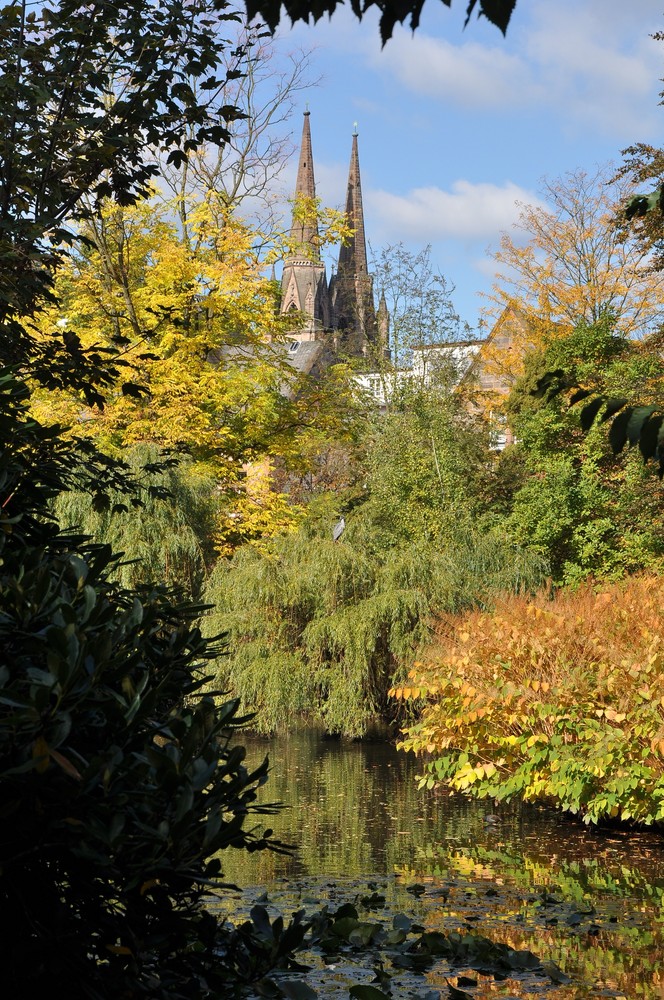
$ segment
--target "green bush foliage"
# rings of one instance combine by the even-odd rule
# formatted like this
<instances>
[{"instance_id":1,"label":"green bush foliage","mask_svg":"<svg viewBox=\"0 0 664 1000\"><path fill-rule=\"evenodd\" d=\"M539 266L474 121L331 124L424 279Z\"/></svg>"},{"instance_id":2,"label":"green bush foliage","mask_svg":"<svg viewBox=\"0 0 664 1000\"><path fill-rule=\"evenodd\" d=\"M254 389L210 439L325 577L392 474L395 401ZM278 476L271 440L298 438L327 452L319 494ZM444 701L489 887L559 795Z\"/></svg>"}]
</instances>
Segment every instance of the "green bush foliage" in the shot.
<instances>
[{"instance_id":1,"label":"green bush foliage","mask_svg":"<svg viewBox=\"0 0 664 1000\"><path fill-rule=\"evenodd\" d=\"M215 608L205 627L210 633L228 632L232 653L219 661L215 686L240 693L248 710L257 713L255 724L263 732L286 727L301 718L314 718L331 732L361 737L375 718L393 720L395 713L386 693L429 636L435 614L491 604L497 592L537 589L546 569L540 557L513 543L487 509L486 486L488 454L486 429L469 418L463 401L445 386L407 387L387 414L367 426L352 484L344 494L313 501L308 518L298 531L274 540L263 552L245 546L231 561L214 567L204 597ZM347 526L336 542L331 529L342 512Z\"/></svg>"},{"instance_id":2,"label":"green bush foliage","mask_svg":"<svg viewBox=\"0 0 664 1000\"><path fill-rule=\"evenodd\" d=\"M444 547L428 539L384 549L384 533L358 513L337 543L331 537L330 522L306 524L299 532L276 540L265 553L249 548L241 549L231 562L219 564L212 573L205 597L215 606L204 627L210 632L228 631L232 654L219 660L215 686L240 692L247 708L258 713L254 724L264 732L294 724L298 718L316 717L329 731L355 737L362 735L375 717L395 717L386 693L420 646L428 642L434 614L492 602L498 591L534 588L543 576L541 563L494 531L461 533Z\"/></svg>"},{"instance_id":3,"label":"green bush foliage","mask_svg":"<svg viewBox=\"0 0 664 1000\"><path fill-rule=\"evenodd\" d=\"M69 490L60 494L54 502L54 512L63 530L77 529L97 542L107 544L121 557L110 573L122 586L130 588L155 580L180 588L186 596L195 600L199 598L209 568L214 560L213 541L217 524L218 495L213 481L195 474L184 455L177 460L163 456L154 445L141 444L128 451L123 457L137 489L141 507L133 507L121 493L112 492L109 505L100 510L88 491Z\"/></svg>"},{"instance_id":4,"label":"green bush foliage","mask_svg":"<svg viewBox=\"0 0 664 1000\"><path fill-rule=\"evenodd\" d=\"M542 374L558 369L593 393L611 397L628 395L635 401L661 399L664 367L660 354L647 343L632 342L615 335L611 322L605 321L589 327L581 325L568 336L553 340L547 349L526 356L525 373L508 400L509 420L519 442L502 455L497 470L498 494L509 493L509 500L503 502L506 527L518 543L530 546L549 562L554 580L563 584L577 584L591 574L598 579L615 579L642 569L660 570L664 557L664 519L661 488L655 469L645 466L637 450L614 454L605 425L598 422L587 435L579 424L578 408L571 408L561 396L545 399L532 395Z\"/></svg>"},{"instance_id":5,"label":"green bush foliage","mask_svg":"<svg viewBox=\"0 0 664 1000\"><path fill-rule=\"evenodd\" d=\"M109 547L61 531L49 513L49 502L81 476L71 441L64 442L57 428L44 428L27 416L27 391L8 371L0 375L0 817L0 919L3 929L3 983L13 997L35 997L62 982L69 997L150 996L175 998L228 990L244 966L244 948L205 910L203 899L222 873L219 852L227 848L260 849L268 844L267 834L243 825L252 812L271 811L255 804L256 789L266 780L267 762L251 772L243 765L244 750L233 742L240 720L235 701L218 706L201 692L204 666L215 651L195 627L200 611L163 586L130 591L112 580L118 564Z\"/></svg>"},{"instance_id":6,"label":"green bush foliage","mask_svg":"<svg viewBox=\"0 0 664 1000\"><path fill-rule=\"evenodd\" d=\"M442 785L465 794L502 800L519 799L550 804L583 817L588 824L614 819L652 825L664 822L664 643L663 579L642 575L594 592L591 588L560 594L551 602L544 596L532 601L516 597L503 600L493 614L474 612L443 625L430 662L414 666L407 683L391 691L396 698L422 706L420 721L406 729L401 747L425 755L426 763L420 786Z\"/></svg>"}]
</instances>

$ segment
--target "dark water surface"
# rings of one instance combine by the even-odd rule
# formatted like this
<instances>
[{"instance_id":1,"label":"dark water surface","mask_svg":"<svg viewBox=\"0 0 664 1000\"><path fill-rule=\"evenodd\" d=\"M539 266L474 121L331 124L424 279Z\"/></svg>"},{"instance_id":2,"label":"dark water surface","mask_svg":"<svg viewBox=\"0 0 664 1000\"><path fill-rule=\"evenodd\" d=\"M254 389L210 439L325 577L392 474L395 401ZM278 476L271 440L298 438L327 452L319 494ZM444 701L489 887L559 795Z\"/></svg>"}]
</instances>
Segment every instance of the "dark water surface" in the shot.
<instances>
[{"instance_id":1,"label":"dark water surface","mask_svg":"<svg viewBox=\"0 0 664 1000\"><path fill-rule=\"evenodd\" d=\"M282 801L287 808L267 821L280 839L298 846L294 855L224 853L224 876L246 890L224 903L237 917L261 894L267 891L269 902L287 913L319 903L335 904L376 889L385 896L387 910L408 912L428 929L473 931L555 962L573 979L571 985L531 981L479 982L470 992L472 996L575 998L588 997L664 998L664 838L654 834L600 833L546 811L510 807L497 810L492 804L416 791L417 762L386 744L347 744L325 740L315 733L307 732L268 741L245 739L250 762L269 755L273 773L261 796L263 802ZM447 997L448 970L429 975L427 985ZM329 996L341 996L333 976L328 970Z\"/></svg>"}]
</instances>

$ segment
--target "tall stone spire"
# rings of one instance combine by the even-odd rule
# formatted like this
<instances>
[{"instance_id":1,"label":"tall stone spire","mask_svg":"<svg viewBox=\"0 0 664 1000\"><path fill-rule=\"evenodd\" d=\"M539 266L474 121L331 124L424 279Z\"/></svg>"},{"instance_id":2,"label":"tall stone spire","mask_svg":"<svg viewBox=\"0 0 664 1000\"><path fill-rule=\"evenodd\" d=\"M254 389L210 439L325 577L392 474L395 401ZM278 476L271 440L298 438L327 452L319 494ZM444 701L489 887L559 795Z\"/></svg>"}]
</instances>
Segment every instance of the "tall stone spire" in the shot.
<instances>
[{"instance_id":1,"label":"tall stone spire","mask_svg":"<svg viewBox=\"0 0 664 1000\"><path fill-rule=\"evenodd\" d=\"M325 268L321 260L315 204L316 195L312 147L309 118L311 113L307 110L304 114L304 118L291 233L292 247L283 267L281 312L299 314L300 325L292 332L301 340L313 340L323 330L330 327L330 303Z\"/></svg>"},{"instance_id":2,"label":"tall stone spire","mask_svg":"<svg viewBox=\"0 0 664 1000\"><path fill-rule=\"evenodd\" d=\"M317 219L314 213L310 212L302 214L302 208L312 208L316 195L312 145L310 127L310 112L306 109L304 117L300 153L294 199L295 202L291 232L291 237L296 248L296 255L304 254L311 259L320 260Z\"/></svg>"},{"instance_id":3,"label":"tall stone spire","mask_svg":"<svg viewBox=\"0 0 664 1000\"><path fill-rule=\"evenodd\" d=\"M353 234L347 244L341 246L337 272L356 276L368 273L366 243L358 149L358 134L356 129L352 137L352 145L346 199L346 221L353 230Z\"/></svg>"},{"instance_id":4,"label":"tall stone spire","mask_svg":"<svg viewBox=\"0 0 664 1000\"><path fill-rule=\"evenodd\" d=\"M358 148L358 135L356 126L353 133L346 202L346 220L353 232L347 244L343 245L340 250L337 272L331 288L331 294L335 327L341 331L340 341L349 353L356 354L366 353L369 343L375 339L376 321L372 282L368 269Z\"/></svg>"}]
</instances>

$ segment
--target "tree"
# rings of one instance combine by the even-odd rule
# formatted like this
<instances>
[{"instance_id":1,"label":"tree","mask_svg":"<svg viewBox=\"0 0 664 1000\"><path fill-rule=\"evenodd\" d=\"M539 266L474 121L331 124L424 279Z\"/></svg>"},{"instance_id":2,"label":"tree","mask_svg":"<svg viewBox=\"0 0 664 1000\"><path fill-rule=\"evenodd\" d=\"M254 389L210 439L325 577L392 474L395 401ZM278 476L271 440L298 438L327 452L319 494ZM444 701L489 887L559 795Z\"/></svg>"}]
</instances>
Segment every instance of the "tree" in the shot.
<instances>
[{"instance_id":1,"label":"tree","mask_svg":"<svg viewBox=\"0 0 664 1000\"><path fill-rule=\"evenodd\" d=\"M296 101L304 91L315 85L316 81L312 78L310 54L298 49L281 54L278 66L275 42L265 32L244 27L238 32L244 54L242 74L228 81L219 97L220 105L234 105L239 112L224 146L199 145L179 168L167 163L160 164L169 195L176 200L181 235L189 242L188 212L191 206L214 193L221 213L232 213L252 222L253 228L267 242L280 229L275 214L275 183L295 150L289 125ZM233 76L234 60L232 53L227 53L230 75Z\"/></svg>"},{"instance_id":2,"label":"tree","mask_svg":"<svg viewBox=\"0 0 664 1000\"><path fill-rule=\"evenodd\" d=\"M305 474L329 440L346 440L358 409L347 368L337 364L318 377L298 372L289 363L281 332L285 324L276 311L274 283L265 277L260 234L221 209L213 191L206 199L187 204L189 239L184 238L176 223L172 204L156 199L125 207L108 201L84 225L85 242L61 269L54 288L59 301L43 312L38 325L43 331L60 324L78 330L84 348L94 344L121 345L126 380L107 389L103 408L84 406L76 393L36 391L34 411L44 421L55 418L69 423L77 434L92 438L107 452L121 458L138 444L186 453L193 459L189 474L216 480L217 522L213 535L220 552L226 554L242 541L264 538L297 522L299 507L273 488L268 477L256 475L267 459L278 463L281 476ZM336 237L335 216L326 238Z\"/></svg>"},{"instance_id":3,"label":"tree","mask_svg":"<svg viewBox=\"0 0 664 1000\"><path fill-rule=\"evenodd\" d=\"M313 498L303 521L292 533L267 541L261 549L245 546L213 569L204 598L215 606L205 625L209 632L229 631L232 655L217 662L216 686L239 692L247 709L258 712L256 726L264 731L292 725L293 718L317 719L331 732L360 737L374 720L393 717L386 691L428 640L434 615L490 602L496 592L535 586L543 577L542 559L514 543L490 511L491 491L486 488L488 434L470 419L461 400L447 391L413 386L385 417L378 416L367 426L354 454L354 476L345 471L349 487ZM335 542L331 529L343 515L346 528Z\"/></svg>"},{"instance_id":4,"label":"tree","mask_svg":"<svg viewBox=\"0 0 664 1000\"><path fill-rule=\"evenodd\" d=\"M0 910L6 949L1 976L13 995L29 1000L60 976L73 998L125 995L178 998L228 990L244 978L227 952L232 940L202 905L210 881L220 876L219 850L229 847L253 849L268 845L262 833L242 829L247 813L256 812L255 792L265 779L268 763L251 772L243 764L244 752L232 739L238 727L237 703L218 707L200 692L207 662L218 650L202 640L195 622L201 608L181 603L176 593L160 585L130 591L110 580L118 562L110 548L57 529L48 505L61 490L85 485L89 475L104 478L103 470L79 464L57 427L45 428L27 414L27 389L7 371L0 373L0 480L2 487L0 522L0 810L7 819L0 835Z\"/></svg>"},{"instance_id":5,"label":"tree","mask_svg":"<svg viewBox=\"0 0 664 1000\"><path fill-rule=\"evenodd\" d=\"M545 350L534 351L526 358L525 371L508 400L509 419L519 443L502 456L496 475L501 479L504 460L514 487L504 522L519 543L532 546L549 560L556 583L577 583L588 576L615 578L644 568L659 569L664 555L664 524L654 470L645 469L638 456L613 447L615 440L613 429L608 438L599 424L586 435L560 394L532 393L547 371L565 372L565 379L585 387L582 395L600 400L600 404L591 403L595 416L601 408L601 400L610 400L613 412L627 402L617 394L627 392L638 399L661 399L664 369L658 352L617 335L607 320L590 327L581 324L570 334L551 343ZM655 407L641 407L642 424ZM515 455L520 460L520 473L513 468ZM628 420L623 426L626 438Z\"/></svg>"},{"instance_id":6,"label":"tree","mask_svg":"<svg viewBox=\"0 0 664 1000\"><path fill-rule=\"evenodd\" d=\"M60 491L81 488L92 492L97 507L111 506L114 488L128 504L140 504L121 466L87 441L66 436L59 425L44 426L27 412L28 390L12 370L0 373L0 811L6 819L0 839L0 916L5 933L3 977L13 995L31 999L62 979L72 997L133 996L170 997L234 993L254 964L248 931L237 940L206 911L202 900L221 869L216 854L225 847L260 848L268 843L261 832L242 829L268 765L248 772L235 737L238 705L217 706L200 692L206 662L214 651L194 625L201 611L166 588L125 589L111 580L118 563L110 548L58 529L49 506ZM55 309L54 281L71 245L79 240L72 224L89 214L90 205L111 194L123 206L139 200L157 170L150 147L158 144L177 160L202 141L223 141L236 111L230 107L213 116L184 80L196 76L204 93L220 85L216 73L225 44L216 29L236 16L224 3L121 6L64 2L32 9L25 0L0 10L0 297L1 355L43 385L75 388L86 406L103 405L103 388L117 385L125 358L108 363L107 345L84 347L73 329L56 336L33 328L48 301Z\"/></svg>"},{"instance_id":7,"label":"tree","mask_svg":"<svg viewBox=\"0 0 664 1000\"><path fill-rule=\"evenodd\" d=\"M422 391L433 381L440 390L446 384L449 390L459 381L463 366L461 359L452 350L440 350L455 343L467 332L454 308L451 297L453 290L444 276L435 270L431 262L431 246L413 254L400 243L382 249L373 256L371 268L375 290L380 297L376 339L368 344L366 362L374 378L379 376L382 400L387 408L396 403L402 390L408 385L416 385Z\"/></svg>"},{"instance_id":8,"label":"tree","mask_svg":"<svg viewBox=\"0 0 664 1000\"><path fill-rule=\"evenodd\" d=\"M308 0L288 0L283 4L265 0L246 0L247 12L250 20L259 15L274 32L280 21L282 8L293 23L299 20L308 21L311 16L315 22L325 15L331 16L337 8L341 0L326 0L322 3L314 5ZM367 3L361 3L356 0L352 0L351 5L354 14L360 19L370 7L377 6L381 12L380 28L381 38L384 44L391 36L395 25L410 19L410 27L414 30L418 27L423 6L425 0L410 0L406 4L397 3L393 0L371 0ZM468 0L466 15L466 26L475 11L496 26L505 34L517 0ZM451 7L452 0L441 0L446 6Z\"/></svg>"},{"instance_id":9,"label":"tree","mask_svg":"<svg viewBox=\"0 0 664 1000\"><path fill-rule=\"evenodd\" d=\"M556 324L568 331L581 323L591 325L606 318L613 319L616 331L625 336L642 336L657 327L664 317L664 278L651 270L651 248L642 245L624 225L622 213L630 188L627 182L611 180L606 169L591 176L581 170L566 174L563 178L545 183L542 192L548 207L522 206L515 238L504 232L494 258L504 269L496 290L496 299L502 303L514 301L537 318L543 329L551 336Z\"/></svg>"},{"instance_id":10,"label":"tree","mask_svg":"<svg viewBox=\"0 0 664 1000\"><path fill-rule=\"evenodd\" d=\"M241 72L242 50L237 48L235 68L224 67L221 58L229 47L221 32L239 17L224 0L198 0L192 5L173 4L162 9L139 1L126 5L81 5L72 0L34 8L24 0L0 10L0 225L3 268L0 278L0 320L5 328L1 356L6 362L36 365L45 384L55 385L77 379L76 372L86 359L73 330L37 344L20 318L33 316L45 298L52 297L52 276L67 247L77 240L71 221L88 215L101 198L111 195L120 203L129 204L144 196L158 169L153 149L159 146L174 163L180 163L203 142L226 142L229 125L239 113L232 105L211 108L211 97L225 83L218 75L222 66L226 75ZM103 381L102 357L88 354L88 372ZM88 377L80 386L93 396ZM197 80L197 93L189 84Z\"/></svg>"}]
</instances>

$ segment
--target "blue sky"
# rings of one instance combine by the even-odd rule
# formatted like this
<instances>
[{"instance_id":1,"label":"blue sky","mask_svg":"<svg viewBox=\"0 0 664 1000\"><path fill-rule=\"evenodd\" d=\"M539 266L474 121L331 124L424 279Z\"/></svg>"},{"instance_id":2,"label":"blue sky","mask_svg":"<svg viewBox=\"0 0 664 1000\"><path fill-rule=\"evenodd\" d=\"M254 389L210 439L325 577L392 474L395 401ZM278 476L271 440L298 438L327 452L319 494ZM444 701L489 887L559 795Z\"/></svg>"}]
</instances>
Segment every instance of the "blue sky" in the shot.
<instances>
[{"instance_id":1,"label":"blue sky","mask_svg":"<svg viewBox=\"0 0 664 1000\"><path fill-rule=\"evenodd\" d=\"M300 111L309 103L318 193L326 204L343 207L353 124L358 123L367 237L376 248L401 240L415 251L431 243L435 265L456 287L454 303L463 320L474 326L489 303L480 294L490 293L496 268L487 252L518 219L518 202L540 202L539 181L581 168L593 173L599 165L620 161L621 149L639 140L660 146L664 141L664 108L658 106L664 72L664 44L648 37L664 27L663 6L646 0L520 0L506 38L485 21L475 20L463 31L465 1L454 0L452 12L435 0L427 0L421 26L415 34L398 27L392 40L381 51L376 17L369 16L360 25L346 8L319 25L279 29L279 49L313 49L312 72L321 82L303 96ZM281 180L286 188L293 187L296 165L293 161ZM297 114L292 125L298 139L301 120Z\"/></svg>"}]
</instances>

